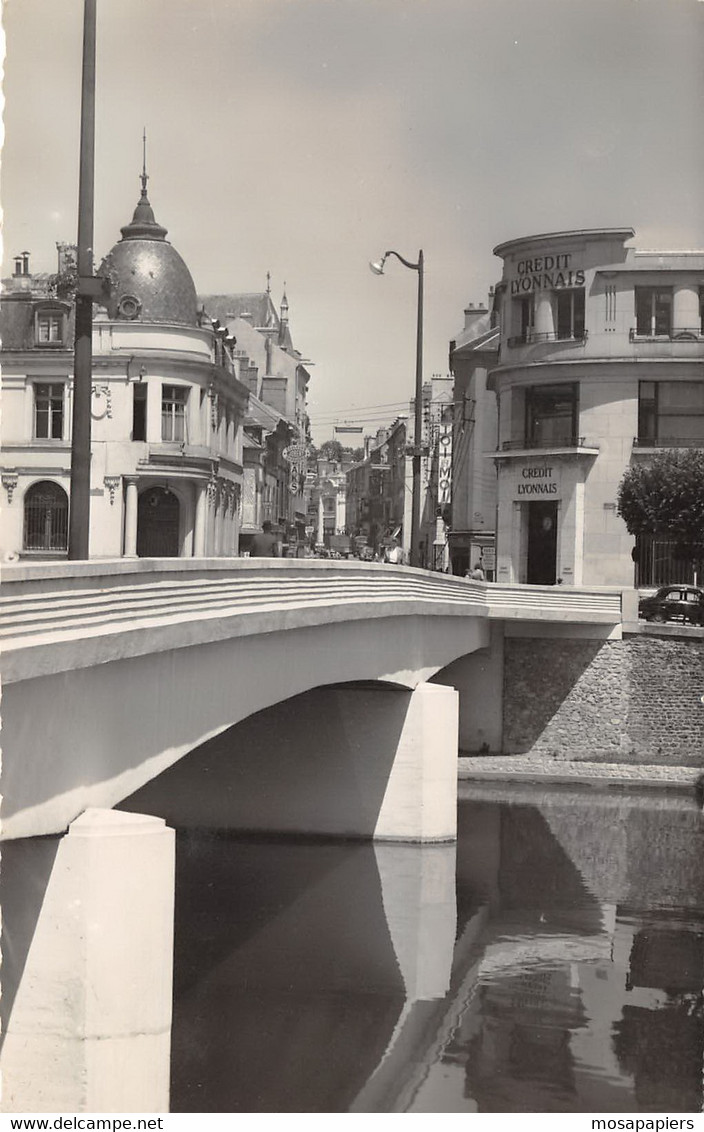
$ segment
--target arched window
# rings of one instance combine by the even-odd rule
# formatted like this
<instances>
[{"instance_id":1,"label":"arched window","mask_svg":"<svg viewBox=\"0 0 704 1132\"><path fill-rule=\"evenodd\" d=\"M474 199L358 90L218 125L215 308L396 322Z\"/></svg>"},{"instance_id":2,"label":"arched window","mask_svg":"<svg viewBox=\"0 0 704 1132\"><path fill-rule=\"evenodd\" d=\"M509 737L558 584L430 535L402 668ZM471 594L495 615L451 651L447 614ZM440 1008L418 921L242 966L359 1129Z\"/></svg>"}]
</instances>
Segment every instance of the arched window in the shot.
<instances>
[{"instance_id":1,"label":"arched window","mask_svg":"<svg viewBox=\"0 0 704 1132\"><path fill-rule=\"evenodd\" d=\"M25 550L42 551L66 551L68 544L68 497L65 491L57 484L51 481L40 481L30 487L24 496L24 532L23 545Z\"/></svg>"}]
</instances>

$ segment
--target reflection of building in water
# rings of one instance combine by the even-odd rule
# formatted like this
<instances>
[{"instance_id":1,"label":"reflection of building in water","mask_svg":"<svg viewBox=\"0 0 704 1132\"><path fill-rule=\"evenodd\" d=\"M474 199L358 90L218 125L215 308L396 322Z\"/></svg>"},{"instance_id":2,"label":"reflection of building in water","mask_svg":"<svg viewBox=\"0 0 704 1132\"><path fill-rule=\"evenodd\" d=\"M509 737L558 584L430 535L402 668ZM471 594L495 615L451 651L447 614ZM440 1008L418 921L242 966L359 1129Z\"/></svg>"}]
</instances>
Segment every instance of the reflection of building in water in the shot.
<instances>
[{"instance_id":1,"label":"reflection of building in water","mask_svg":"<svg viewBox=\"0 0 704 1132\"><path fill-rule=\"evenodd\" d=\"M560 1112L579 1111L570 1041L572 1031L584 1025L586 1021L578 989L571 986L569 964L560 967L540 968L502 975L494 971L487 982L480 985L475 1009L481 1012L482 1024L480 1030L463 1043L461 1029L458 1038L465 1060L468 1092L482 1112L528 1111L537 1112Z\"/></svg>"},{"instance_id":2,"label":"reflection of building in water","mask_svg":"<svg viewBox=\"0 0 704 1132\"><path fill-rule=\"evenodd\" d=\"M477 819L496 867L493 886L484 887L492 913L482 933L473 981L462 986L463 1002L453 1001L444 1021L446 1037L438 1065L418 1074L415 1092L404 1111L438 1111L438 1097L454 1095L456 1107L445 1111L623 1112L644 1111L700 1111L702 1100L701 1066L704 1042L701 999L704 928L693 906L701 903L701 818L689 799L668 797L648 800L554 790L540 795L540 807L475 805L467 808L467 821ZM462 893L464 868L475 869L481 846L474 842L474 865L460 845L458 856L458 896ZM661 904L656 915L645 910Z\"/></svg>"},{"instance_id":3,"label":"reflection of building in water","mask_svg":"<svg viewBox=\"0 0 704 1132\"><path fill-rule=\"evenodd\" d=\"M624 1069L633 1075L636 1100L641 1110L700 1112L702 1103L702 1063L704 1056L704 1014L702 994L704 983L704 927L664 913L657 916L640 917L640 925L634 934L625 989L631 993L623 1005L621 1018L615 1023L613 1035L614 1048ZM656 1006L643 1001L643 991L663 991Z\"/></svg>"},{"instance_id":4,"label":"reflection of building in water","mask_svg":"<svg viewBox=\"0 0 704 1132\"><path fill-rule=\"evenodd\" d=\"M588 1022L572 972L575 963L607 959L610 952L610 917L586 887L581 874L553 836L538 808L518 806L500 810L500 859L496 881L499 904L485 932L485 950L479 968L477 993L446 1052L448 1060L464 1062L467 1092L482 1112L531 1111L535 1112L582 1111L575 1075L570 1036Z\"/></svg>"}]
</instances>

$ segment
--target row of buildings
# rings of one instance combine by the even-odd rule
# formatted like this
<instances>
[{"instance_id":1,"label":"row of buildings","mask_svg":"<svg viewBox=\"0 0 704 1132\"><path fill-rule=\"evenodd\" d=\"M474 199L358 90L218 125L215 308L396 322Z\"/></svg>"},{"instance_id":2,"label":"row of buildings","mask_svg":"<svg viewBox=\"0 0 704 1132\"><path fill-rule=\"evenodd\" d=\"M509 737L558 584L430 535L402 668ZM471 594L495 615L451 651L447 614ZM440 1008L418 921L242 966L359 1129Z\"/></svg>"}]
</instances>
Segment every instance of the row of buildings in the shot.
<instances>
[{"instance_id":1,"label":"row of buildings","mask_svg":"<svg viewBox=\"0 0 704 1132\"><path fill-rule=\"evenodd\" d=\"M543 584L650 584L687 578L688 564L674 561L667 543L631 537L617 511L617 489L626 468L664 448L704 448L704 251L647 251L633 247L634 230L626 228L571 231L520 238L496 247L504 269L486 304L466 307L463 327L449 346L450 377L434 377L423 386L422 561L427 568L461 574L480 560L489 580ZM285 294L277 310L269 291L199 297L188 269L153 214L143 172L140 198L131 221L98 270L106 285L105 301L96 307L93 338L91 556L223 556L246 553L252 536L269 519L289 554L346 531L376 550L395 539L409 550L412 489L413 412L402 415L366 443L364 458L352 464L327 459L309 470L306 398L310 364L292 345ZM70 479L74 264L62 245L55 276L32 274L27 253L17 256L2 301L2 552L6 558L66 555Z\"/></svg>"},{"instance_id":2,"label":"row of buildings","mask_svg":"<svg viewBox=\"0 0 704 1132\"><path fill-rule=\"evenodd\" d=\"M268 518L289 547L301 545L306 537L306 469L308 364L292 344L285 293L277 311L268 285L263 293L198 296L189 269L154 216L143 172L141 194L133 216L97 272L104 281L104 299L94 309L91 420L90 556L226 556L246 552L251 538ZM2 423L2 551L5 559L63 556L67 550L70 484L75 260L71 247L60 245L57 273L50 275L31 272L28 252L16 257L12 278L4 281L1 311L3 408Z\"/></svg>"},{"instance_id":3,"label":"row of buildings","mask_svg":"<svg viewBox=\"0 0 704 1132\"><path fill-rule=\"evenodd\" d=\"M633 228L570 231L526 237L500 244L494 251L503 261L503 273L485 305L467 307L462 329L450 344L451 388L435 380L425 387L423 448L425 452L423 544L424 565L460 574L480 560L489 579L507 583L639 585L688 580L692 565L675 559L666 541L631 537L617 511L617 490L625 471L633 461L648 461L660 449L704 448L704 251L645 251L632 246ZM366 458L348 473L348 522L352 533L366 533L372 543L399 530L407 548L410 528L409 420L396 420Z\"/></svg>"}]
</instances>

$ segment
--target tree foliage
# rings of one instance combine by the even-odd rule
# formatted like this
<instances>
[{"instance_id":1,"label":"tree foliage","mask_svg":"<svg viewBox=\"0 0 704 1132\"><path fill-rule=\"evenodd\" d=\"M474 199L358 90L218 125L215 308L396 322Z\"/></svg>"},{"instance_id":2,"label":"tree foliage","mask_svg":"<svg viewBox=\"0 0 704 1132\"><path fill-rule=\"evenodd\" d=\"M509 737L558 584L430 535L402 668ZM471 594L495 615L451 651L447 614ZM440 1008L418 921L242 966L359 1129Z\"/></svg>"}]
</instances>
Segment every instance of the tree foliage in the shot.
<instances>
[{"instance_id":1,"label":"tree foliage","mask_svg":"<svg viewBox=\"0 0 704 1132\"><path fill-rule=\"evenodd\" d=\"M340 441L336 440L328 440L323 443L318 450L319 458L326 460L340 462L343 455L343 447Z\"/></svg>"},{"instance_id":2,"label":"tree foliage","mask_svg":"<svg viewBox=\"0 0 704 1132\"><path fill-rule=\"evenodd\" d=\"M330 440L323 442L318 449L312 443L309 447L309 461L312 466L320 459L341 463L346 456L350 462L358 462L364 458L365 452L363 447L353 448L343 445L337 440Z\"/></svg>"},{"instance_id":3,"label":"tree foliage","mask_svg":"<svg viewBox=\"0 0 704 1132\"><path fill-rule=\"evenodd\" d=\"M618 513L624 520L630 533L636 535L656 535L674 542L681 557L696 561L704 558L704 450L698 449L665 450L646 462L633 464L627 469L619 486L617 497Z\"/></svg>"}]
</instances>

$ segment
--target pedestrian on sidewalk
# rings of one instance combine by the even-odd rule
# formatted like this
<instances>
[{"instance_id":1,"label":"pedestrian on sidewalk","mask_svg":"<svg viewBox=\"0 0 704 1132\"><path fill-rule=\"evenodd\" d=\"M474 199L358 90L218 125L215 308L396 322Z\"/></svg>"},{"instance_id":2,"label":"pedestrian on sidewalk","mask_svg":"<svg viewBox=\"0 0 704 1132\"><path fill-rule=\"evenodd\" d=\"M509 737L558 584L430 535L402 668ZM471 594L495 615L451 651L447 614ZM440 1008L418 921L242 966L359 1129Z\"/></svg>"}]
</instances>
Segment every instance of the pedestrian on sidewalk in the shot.
<instances>
[{"instance_id":1,"label":"pedestrian on sidewalk","mask_svg":"<svg viewBox=\"0 0 704 1132\"><path fill-rule=\"evenodd\" d=\"M280 547L277 536L272 532L272 525L269 520L265 520L262 525L262 531L253 537L250 548L250 557L281 557Z\"/></svg>"}]
</instances>

